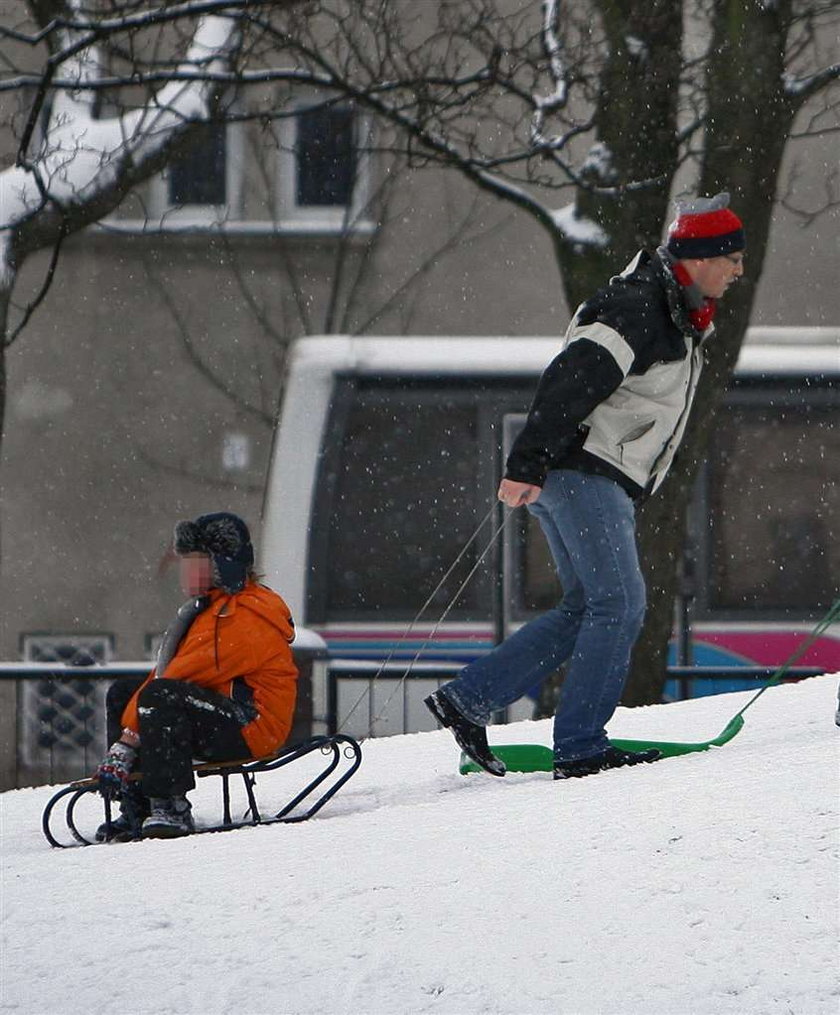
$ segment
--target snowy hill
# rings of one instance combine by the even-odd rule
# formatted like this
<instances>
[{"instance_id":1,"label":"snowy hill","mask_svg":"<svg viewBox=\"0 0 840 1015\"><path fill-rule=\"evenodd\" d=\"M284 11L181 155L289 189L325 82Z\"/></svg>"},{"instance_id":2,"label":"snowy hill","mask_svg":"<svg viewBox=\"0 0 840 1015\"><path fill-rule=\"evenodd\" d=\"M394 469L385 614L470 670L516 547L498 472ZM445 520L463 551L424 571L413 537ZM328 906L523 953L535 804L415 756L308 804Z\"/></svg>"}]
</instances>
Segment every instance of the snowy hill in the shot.
<instances>
[{"instance_id":1,"label":"snowy hill","mask_svg":"<svg viewBox=\"0 0 840 1015\"><path fill-rule=\"evenodd\" d=\"M24 1015L214 1015L364 1015L504 1013L508 1015L774 1015L836 1015L838 1008L838 800L840 733L834 722L837 675L771 689L747 712L745 729L725 748L557 784L546 775L458 776L455 744L445 731L367 742L362 769L340 795L310 823L191 838L61 851L49 849L39 830L40 813L51 792L45 788L7 792L2 803L2 1011ZM617 713L611 735L694 741L715 736L749 696L737 694ZM490 742L550 742L550 723L540 722L493 729ZM216 814L216 787L203 781L192 798L198 820ZM262 778L266 803L271 803L278 774Z\"/></svg>"}]
</instances>

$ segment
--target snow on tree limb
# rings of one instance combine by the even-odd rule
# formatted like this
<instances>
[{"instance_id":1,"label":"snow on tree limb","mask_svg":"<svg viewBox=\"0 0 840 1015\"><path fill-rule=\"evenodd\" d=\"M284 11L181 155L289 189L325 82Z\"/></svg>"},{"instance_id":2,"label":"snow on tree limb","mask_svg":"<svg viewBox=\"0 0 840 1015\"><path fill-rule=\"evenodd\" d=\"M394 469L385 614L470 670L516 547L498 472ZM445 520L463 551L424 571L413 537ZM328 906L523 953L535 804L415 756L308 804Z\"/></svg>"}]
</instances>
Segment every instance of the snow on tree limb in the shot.
<instances>
[{"instance_id":1,"label":"snow on tree limb","mask_svg":"<svg viewBox=\"0 0 840 1015\"><path fill-rule=\"evenodd\" d=\"M823 69L815 73L804 77L796 77L790 74L783 75L784 90L787 97L802 103L812 95L821 90L832 81L840 80L840 63L823 68Z\"/></svg>"},{"instance_id":2,"label":"snow on tree limb","mask_svg":"<svg viewBox=\"0 0 840 1015\"><path fill-rule=\"evenodd\" d=\"M543 0L542 43L554 89L546 96L534 95L535 109L531 127L531 140L534 145L551 147L552 142L544 137L544 125L546 116L565 106L568 93L562 43L558 35L559 7L559 0Z\"/></svg>"},{"instance_id":3,"label":"snow on tree limb","mask_svg":"<svg viewBox=\"0 0 840 1015\"><path fill-rule=\"evenodd\" d=\"M29 33L6 26L0 26L0 38L7 38L32 46L38 45L50 39L57 31L70 30L81 33L81 43L83 48L110 34L123 34L128 31L160 26L186 20L193 21L215 15L233 16L242 12L274 7L291 8L302 0L223 0L188 0L184 3L159 6L137 12L121 12L110 18L106 17L91 19L77 14L71 18L57 16L53 18L37 32Z\"/></svg>"},{"instance_id":4,"label":"snow on tree limb","mask_svg":"<svg viewBox=\"0 0 840 1015\"><path fill-rule=\"evenodd\" d=\"M159 153L188 124L208 119L214 83L208 80L170 81L162 86L145 106L107 119L94 118L93 92L84 87L102 72L95 43L76 50L72 42L76 29L65 29L64 50L73 54L58 65L65 80L77 83L81 87L56 90L46 132L36 154L22 153L21 164L0 172L0 230L9 232L50 206L57 209L82 208L116 185L121 171L128 164L136 170ZM226 71L238 41L237 21L227 17L213 16L200 19L179 71L200 70L210 75Z\"/></svg>"},{"instance_id":5,"label":"snow on tree limb","mask_svg":"<svg viewBox=\"0 0 840 1015\"><path fill-rule=\"evenodd\" d=\"M578 214L574 202L552 212L553 221L558 229L570 243L580 246L587 246L606 247L609 241L608 235L597 223Z\"/></svg>"}]
</instances>

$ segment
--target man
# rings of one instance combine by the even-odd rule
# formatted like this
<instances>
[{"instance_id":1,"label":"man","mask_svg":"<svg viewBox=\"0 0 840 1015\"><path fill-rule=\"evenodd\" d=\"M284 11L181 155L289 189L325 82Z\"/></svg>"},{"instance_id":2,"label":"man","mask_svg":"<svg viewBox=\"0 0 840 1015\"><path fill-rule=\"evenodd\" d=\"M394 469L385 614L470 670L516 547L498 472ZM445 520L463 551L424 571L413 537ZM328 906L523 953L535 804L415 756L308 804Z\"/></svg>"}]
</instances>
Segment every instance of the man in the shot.
<instances>
[{"instance_id":1,"label":"man","mask_svg":"<svg viewBox=\"0 0 840 1015\"><path fill-rule=\"evenodd\" d=\"M101 792L120 798L121 816L97 830L99 841L131 839L142 818L142 838L167 838L189 834L194 826L186 793L194 787L193 759L224 761L267 755L279 749L291 731L298 673L291 651L295 630L287 604L274 592L260 583L254 569L254 552L247 524L232 512L219 512L176 523L174 541L183 593L189 596L163 638L155 668L143 682L130 678L114 682L107 695L108 731L113 743L97 771ZM139 782L129 778L134 769L142 772Z\"/></svg>"},{"instance_id":2,"label":"man","mask_svg":"<svg viewBox=\"0 0 840 1015\"><path fill-rule=\"evenodd\" d=\"M678 206L665 244L652 255L642 250L625 270L578 308L568 328L564 348L543 373L525 425L510 453L497 497L510 508L525 506L537 517L549 546L564 595L559 607L532 621L425 700L427 706L473 760L492 775L505 775L505 766L488 748L485 727L494 711L511 703L566 662L568 667L554 724L554 778L582 777L606 769L656 760L658 751L624 752L609 745L605 728L618 703L645 612L645 589L635 541L635 505L661 485L685 430L703 359L703 344L712 332L716 302L743 272L744 231L741 221L728 207L728 193Z\"/></svg>"}]
</instances>

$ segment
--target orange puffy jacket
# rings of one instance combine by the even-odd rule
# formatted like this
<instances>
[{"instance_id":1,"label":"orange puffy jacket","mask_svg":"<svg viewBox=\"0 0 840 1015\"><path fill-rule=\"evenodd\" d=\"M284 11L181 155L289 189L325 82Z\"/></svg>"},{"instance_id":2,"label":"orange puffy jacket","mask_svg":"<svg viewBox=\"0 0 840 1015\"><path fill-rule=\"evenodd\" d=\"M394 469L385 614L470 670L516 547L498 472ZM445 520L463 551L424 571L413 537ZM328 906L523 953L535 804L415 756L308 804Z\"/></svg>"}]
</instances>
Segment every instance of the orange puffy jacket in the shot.
<instances>
[{"instance_id":1,"label":"orange puffy jacket","mask_svg":"<svg viewBox=\"0 0 840 1015\"><path fill-rule=\"evenodd\" d=\"M260 715L242 728L242 733L254 757L272 753L284 743L290 732L296 697L298 671L290 647L295 632L289 609L281 597L265 586L249 582L240 593L230 595L219 588L211 591L209 606L195 618L166 669L165 678L191 682L230 697L232 679L242 677L253 691L253 702ZM122 717L122 725L138 733L137 700L141 689L157 675L155 669L128 703Z\"/></svg>"}]
</instances>

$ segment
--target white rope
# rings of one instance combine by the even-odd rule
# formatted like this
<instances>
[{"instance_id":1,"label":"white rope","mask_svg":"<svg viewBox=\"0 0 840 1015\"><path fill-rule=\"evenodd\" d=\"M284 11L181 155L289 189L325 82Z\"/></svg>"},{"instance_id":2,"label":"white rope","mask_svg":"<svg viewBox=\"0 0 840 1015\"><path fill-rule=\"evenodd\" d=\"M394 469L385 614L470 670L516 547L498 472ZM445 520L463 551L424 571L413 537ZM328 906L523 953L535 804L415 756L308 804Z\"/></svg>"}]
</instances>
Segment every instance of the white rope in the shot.
<instances>
[{"instance_id":1,"label":"white rope","mask_svg":"<svg viewBox=\"0 0 840 1015\"><path fill-rule=\"evenodd\" d=\"M481 521L407 628L401 637L394 645L350 710L338 726L338 730L342 730L365 698L372 697L374 685L386 668L401 645L403 645L420 619L457 566L482 529L491 518L496 509L495 503ZM402 688L421 655L431 641L495 543L513 513L509 511L502 522L493 533L484 549L414 656L397 684L377 714L370 719L367 737L373 736L374 726L383 716L394 697Z\"/></svg>"}]
</instances>

